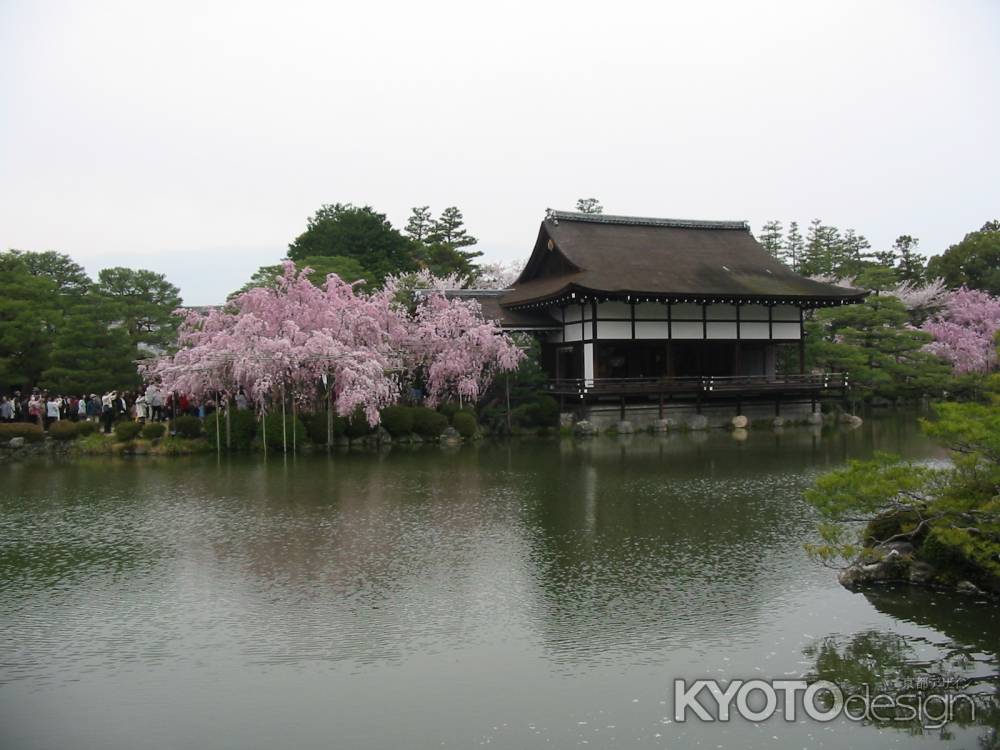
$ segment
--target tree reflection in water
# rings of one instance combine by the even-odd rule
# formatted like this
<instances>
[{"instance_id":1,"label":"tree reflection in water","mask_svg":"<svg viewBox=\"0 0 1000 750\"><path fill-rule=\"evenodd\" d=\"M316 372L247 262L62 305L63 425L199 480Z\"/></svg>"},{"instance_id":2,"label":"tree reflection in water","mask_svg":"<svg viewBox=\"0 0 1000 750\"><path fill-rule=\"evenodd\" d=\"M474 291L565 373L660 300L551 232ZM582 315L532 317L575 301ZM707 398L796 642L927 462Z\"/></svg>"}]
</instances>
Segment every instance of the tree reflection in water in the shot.
<instances>
[{"instance_id":1,"label":"tree reflection in water","mask_svg":"<svg viewBox=\"0 0 1000 750\"><path fill-rule=\"evenodd\" d=\"M953 739L955 727L981 729L978 745L982 748L1000 748L1000 667L996 629L992 619L996 605L919 589L866 591L865 596L878 610L919 628L900 632L867 630L848 636L830 634L802 651L811 664L806 680L827 680L840 686L845 694L887 695L895 701L905 696L916 696L903 701L915 706L933 696L964 696L954 699L950 721L940 728L900 706L880 713L882 721L873 717L862 722L879 729L894 729L914 735L937 734L943 740ZM942 713L942 704L936 699L927 704L930 716ZM834 697L824 692L818 698L829 709Z\"/></svg>"}]
</instances>

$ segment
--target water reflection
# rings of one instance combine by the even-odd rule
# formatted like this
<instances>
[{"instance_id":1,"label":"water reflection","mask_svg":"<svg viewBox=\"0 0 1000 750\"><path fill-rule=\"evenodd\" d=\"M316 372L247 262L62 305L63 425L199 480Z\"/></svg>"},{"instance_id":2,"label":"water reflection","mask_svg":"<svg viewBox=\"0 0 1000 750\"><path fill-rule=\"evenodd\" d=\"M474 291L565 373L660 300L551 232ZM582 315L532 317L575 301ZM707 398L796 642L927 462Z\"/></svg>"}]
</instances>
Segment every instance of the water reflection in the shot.
<instances>
[{"instance_id":1,"label":"water reflection","mask_svg":"<svg viewBox=\"0 0 1000 750\"><path fill-rule=\"evenodd\" d=\"M467 745L487 737L497 746L534 747L543 728L551 746L574 746L592 736L600 718L633 747L697 735L715 746L728 728L663 728L665 689L670 678L707 672L751 676L754 670L801 671L801 645L839 618L846 641L831 641L825 654L851 647L850 638L866 632L891 632L895 623L936 633L956 623L918 622L918 603L900 604L898 611L839 590L828 571L806 562L801 543L812 535L815 518L799 496L818 471L879 449L919 458L936 454L906 417L867 424L857 430L790 428L780 434L752 429L743 441L721 431L581 442L542 439L472 445L446 454L435 447L280 459L103 460L11 465L0 491L0 731L15 729L19 746L129 747L138 744L129 732L164 731L179 745L220 746L215 729L188 723L203 702L216 704L248 747L273 730L262 707L283 696L289 744L319 746L334 733L350 747ZM797 728L782 729L780 742L732 729L741 747L811 744ZM72 733L74 711L103 718L90 743ZM954 629L945 639L994 655L996 648ZM179 726L190 727L183 743L171 735ZM124 700L132 708L124 713L107 709ZM455 707L444 722L439 719L441 704Z\"/></svg>"},{"instance_id":2,"label":"water reflection","mask_svg":"<svg viewBox=\"0 0 1000 750\"><path fill-rule=\"evenodd\" d=\"M876 729L904 732L910 735L930 735L944 740L955 739L957 730L973 728L980 747L1000 747L1000 662L998 656L1000 643L990 603L922 589L903 588L868 592L864 595L876 609L891 616L900 627L891 631L871 629L848 635L833 633L808 646L803 653L812 665L809 678L828 680L840 686L845 693L867 697L885 696L883 708L872 713L866 724ZM860 715L864 704L856 701L853 709ZM830 694L823 694L828 708L831 704Z\"/></svg>"}]
</instances>

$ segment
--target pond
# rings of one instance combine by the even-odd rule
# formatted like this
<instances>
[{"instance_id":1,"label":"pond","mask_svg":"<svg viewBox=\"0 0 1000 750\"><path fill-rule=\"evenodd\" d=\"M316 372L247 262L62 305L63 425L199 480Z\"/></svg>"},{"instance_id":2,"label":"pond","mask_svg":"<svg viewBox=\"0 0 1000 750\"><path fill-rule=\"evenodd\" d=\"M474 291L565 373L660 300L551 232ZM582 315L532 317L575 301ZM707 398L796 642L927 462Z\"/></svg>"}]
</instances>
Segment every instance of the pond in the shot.
<instances>
[{"instance_id":1,"label":"pond","mask_svg":"<svg viewBox=\"0 0 1000 750\"><path fill-rule=\"evenodd\" d=\"M103 459L5 464L0 489L0 748L249 748L628 747L791 748L972 747L995 742L998 630L993 607L972 598L906 590L854 595L838 586L835 572L809 560L801 545L815 537L815 516L800 496L819 472L880 449L927 460L941 456L919 433L912 413L867 420L861 428L755 430L742 442L727 433L489 442L448 450L436 446L290 458ZM911 723L796 720L675 721L674 679L790 679L810 675L847 683L865 670L882 678L936 670L959 675L979 694L978 714L933 730Z\"/></svg>"}]
</instances>

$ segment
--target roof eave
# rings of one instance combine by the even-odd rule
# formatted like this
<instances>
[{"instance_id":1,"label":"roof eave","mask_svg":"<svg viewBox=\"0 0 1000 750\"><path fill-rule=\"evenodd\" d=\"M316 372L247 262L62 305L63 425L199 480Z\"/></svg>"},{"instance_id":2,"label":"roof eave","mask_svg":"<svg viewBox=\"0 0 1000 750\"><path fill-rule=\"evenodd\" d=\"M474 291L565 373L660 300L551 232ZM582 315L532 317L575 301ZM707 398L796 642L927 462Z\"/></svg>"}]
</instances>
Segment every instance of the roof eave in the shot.
<instances>
[{"instance_id":1,"label":"roof eave","mask_svg":"<svg viewBox=\"0 0 1000 750\"><path fill-rule=\"evenodd\" d=\"M500 306L513 310L534 308L594 300L622 300L636 302L650 301L693 302L701 304L742 302L747 303L795 304L808 308L834 306L859 303L871 293L863 289L853 293L830 295L804 295L707 293L659 293L625 290L612 291L591 289L571 284L555 292L534 298L512 302L500 302Z\"/></svg>"}]
</instances>

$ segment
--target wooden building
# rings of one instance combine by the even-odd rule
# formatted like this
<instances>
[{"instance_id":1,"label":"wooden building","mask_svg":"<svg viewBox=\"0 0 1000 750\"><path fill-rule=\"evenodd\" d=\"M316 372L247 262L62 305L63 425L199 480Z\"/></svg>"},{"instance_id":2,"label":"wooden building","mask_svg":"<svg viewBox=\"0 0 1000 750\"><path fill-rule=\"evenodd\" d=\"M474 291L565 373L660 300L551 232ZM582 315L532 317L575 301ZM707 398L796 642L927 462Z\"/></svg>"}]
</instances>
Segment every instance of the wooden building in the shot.
<instances>
[{"instance_id":1,"label":"wooden building","mask_svg":"<svg viewBox=\"0 0 1000 750\"><path fill-rule=\"evenodd\" d=\"M845 387L843 376L804 372L802 350L804 344L803 315L809 309L860 302L866 293L804 278L770 256L752 235L747 222L675 220L549 211L542 223L530 259L512 288L498 292L466 291L480 300L486 315L497 318L507 330L531 330L542 338L543 362L551 378L549 389L556 395L587 399L626 397L635 400L771 395L807 395L813 401L818 392Z\"/></svg>"}]
</instances>

